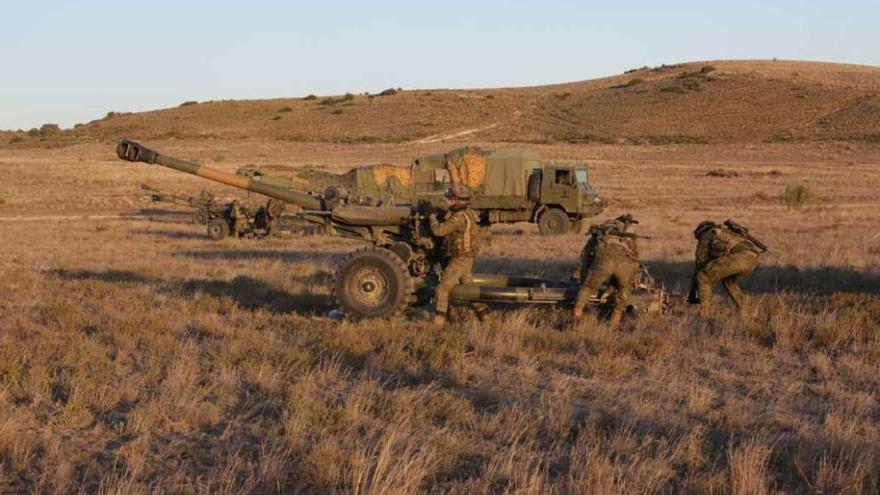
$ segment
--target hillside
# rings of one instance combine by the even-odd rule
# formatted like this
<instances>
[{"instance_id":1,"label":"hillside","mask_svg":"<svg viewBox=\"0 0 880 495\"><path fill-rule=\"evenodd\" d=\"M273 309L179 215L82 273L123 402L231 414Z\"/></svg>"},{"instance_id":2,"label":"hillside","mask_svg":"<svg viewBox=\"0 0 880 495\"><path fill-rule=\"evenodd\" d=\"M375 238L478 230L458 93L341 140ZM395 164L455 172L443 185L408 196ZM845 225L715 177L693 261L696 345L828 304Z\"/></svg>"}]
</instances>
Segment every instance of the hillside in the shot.
<instances>
[{"instance_id":1,"label":"hillside","mask_svg":"<svg viewBox=\"0 0 880 495\"><path fill-rule=\"evenodd\" d=\"M428 142L455 139L541 143L584 142L647 144L686 143L725 143L836 140L880 142L880 68L826 63L775 61L712 61L638 69L618 76L551 86L472 90L405 90L386 95L361 95L240 101L189 102L177 108L130 114L112 113L103 119L60 132L5 134L0 145L26 146L129 137L145 140L177 138L254 139L339 143Z\"/></svg>"}]
</instances>

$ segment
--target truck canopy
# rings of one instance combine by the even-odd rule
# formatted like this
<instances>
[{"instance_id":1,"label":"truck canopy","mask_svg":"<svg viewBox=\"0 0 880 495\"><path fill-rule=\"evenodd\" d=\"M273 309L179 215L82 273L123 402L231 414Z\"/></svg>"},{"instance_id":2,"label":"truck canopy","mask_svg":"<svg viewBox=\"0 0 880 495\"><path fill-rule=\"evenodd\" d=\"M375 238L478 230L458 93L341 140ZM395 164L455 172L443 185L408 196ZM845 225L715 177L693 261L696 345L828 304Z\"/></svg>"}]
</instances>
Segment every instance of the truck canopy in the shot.
<instances>
[{"instance_id":1,"label":"truck canopy","mask_svg":"<svg viewBox=\"0 0 880 495\"><path fill-rule=\"evenodd\" d=\"M535 154L528 152L516 150L499 150L488 153L487 162L486 178L482 194L488 196L526 196L527 180L532 171L540 168L540 162Z\"/></svg>"},{"instance_id":2,"label":"truck canopy","mask_svg":"<svg viewBox=\"0 0 880 495\"><path fill-rule=\"evenodd\" d=\"M485 161L482 163L471 161L468 166L482 166L486 169L469 175L473 177L484 177L480 184L474 185L476 191L485 196L515 196L522 197L526 195L527 181L532 171L541 167L538 157L533 153L527 151L504 149L484 153ZM436 171L443 171L447 169L447 157L454 163L462 163L462 158L465 148L460 148L447 153L438 153L418 158L413 165L413 177L416 184L436 181L437 176Z\"/></svg>"}]
</instances>

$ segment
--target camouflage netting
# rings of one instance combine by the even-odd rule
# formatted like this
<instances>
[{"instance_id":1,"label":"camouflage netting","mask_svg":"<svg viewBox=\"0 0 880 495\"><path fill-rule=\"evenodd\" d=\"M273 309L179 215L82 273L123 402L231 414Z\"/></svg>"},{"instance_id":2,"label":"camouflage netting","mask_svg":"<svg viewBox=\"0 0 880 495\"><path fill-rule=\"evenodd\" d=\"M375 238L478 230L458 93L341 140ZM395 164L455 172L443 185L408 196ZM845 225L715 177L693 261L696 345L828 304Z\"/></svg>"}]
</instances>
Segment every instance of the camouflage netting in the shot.
<instances>
[{"instance_id":1,"label":"camouflage netting","mask_svg":"<svg viewBox=\"0 0 880 495\"><path fill-rule=\"evenodd\" d=\"M322 192L331 186L342 187L354 194L362 196L378 198L389 196L402 199L411 196L412 175L410 169L387 164L376 165L354 168L344 173L340 174L314 169L302 169L299 173L300 178L307 180L309 191Z\"/></svg>"},{"instance_id":2,"label":"camouflage netting","mask_svg":"<svg viewBox=\"0 0 880 495\"><path fill-rule=\"evenodd\" d=\"M487 153L481 149L476 147L467 147L450 151L446 156L446 164L450 177L450 181L454 184L465 185L473 189L481 186L485 183L487 164Z\"/></svg>"},{"instance_id":3,"label":"camouflage netting","mask_svg":"<svg viewBox=\"0 0 880 495\"><path fill-rule=\"evenodd\" d=\"M411 169L388 164L382 164L369 167L372 171L374 179L377 184L385 184L390 180L395 180L405 186L410 186L412 183L412 178Z\"/></svg>"}]
</instances>

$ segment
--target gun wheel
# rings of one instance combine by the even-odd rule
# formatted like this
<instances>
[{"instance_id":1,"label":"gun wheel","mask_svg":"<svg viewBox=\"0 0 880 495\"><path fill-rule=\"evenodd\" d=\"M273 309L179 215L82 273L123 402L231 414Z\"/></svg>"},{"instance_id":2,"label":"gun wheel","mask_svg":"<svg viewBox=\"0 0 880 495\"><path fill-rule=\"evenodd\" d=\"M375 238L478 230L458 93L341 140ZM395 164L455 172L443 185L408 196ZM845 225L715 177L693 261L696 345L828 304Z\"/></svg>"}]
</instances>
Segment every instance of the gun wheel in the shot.
<instances>
[{"instance_id":1,"label":"gun wheel","mask_svg":"<svg viewBox=\"0 0 880 495\"><path fill-rule=\"evenodd\" d=\"M338 303L346 315L354 319L391 317L402 313L410 302L414 288L413 281L405 264L398 255L384 248L370 247L353 252L342 264L336 275L335 293Z\"/></svg>"},{"instance_id":2,"label":"gun wheel","mask_svg":"<svg viewBox=\"0 0 880 495\"><path fill-rule=\"evenodd\" d=\"M558 208L550 208L540 214L537 220L539 232L543 235L561 235L569 232L571 225L571 221L566 213L562 210Z\"/></svg>"},{"instance_id":3,"label":"gun wheel","mask_svg":"<svg viewBox=\"0 0 880 495\"><path fill-rule=\"evenodd\" d=\"M210 220L208 213L204 210L200 209L193 213L192 219L194 223L201 225L207 225Z\"/></svg>"},{"instance_id":4,"label":"gun wheel","mask_svg":"<svg viewBox=\"0 0 880 495\"><path fill-rule=\"evenodd\" d=\"M226 219L219 217L208 222L207 227L207 231L208 237L212 240L222 240L230 235L230 229Z\"/></svg>"}]
</instances>

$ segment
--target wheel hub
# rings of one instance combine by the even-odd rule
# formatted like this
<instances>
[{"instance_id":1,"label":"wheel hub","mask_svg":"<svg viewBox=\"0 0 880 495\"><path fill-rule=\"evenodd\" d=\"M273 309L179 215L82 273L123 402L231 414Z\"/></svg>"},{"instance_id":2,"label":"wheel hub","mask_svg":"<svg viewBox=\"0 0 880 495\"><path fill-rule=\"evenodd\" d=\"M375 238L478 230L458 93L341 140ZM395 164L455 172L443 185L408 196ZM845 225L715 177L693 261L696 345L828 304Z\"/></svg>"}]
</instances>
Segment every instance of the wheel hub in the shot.
<instances>
[{"instance_id":1,"label":"wheel hub","mask_svg":"<svg viewBox=\"0 0 880 495\"><path fill-rule=\"evenodd\" d=\"M386 298L388 294L388 280L380 271L372 268L364 268L358 272L354 278L353 288L355 289L352 294L359 303L368 306L376 306L381 304Z\"/></svg>"}]
</instances>

